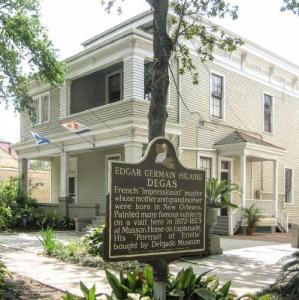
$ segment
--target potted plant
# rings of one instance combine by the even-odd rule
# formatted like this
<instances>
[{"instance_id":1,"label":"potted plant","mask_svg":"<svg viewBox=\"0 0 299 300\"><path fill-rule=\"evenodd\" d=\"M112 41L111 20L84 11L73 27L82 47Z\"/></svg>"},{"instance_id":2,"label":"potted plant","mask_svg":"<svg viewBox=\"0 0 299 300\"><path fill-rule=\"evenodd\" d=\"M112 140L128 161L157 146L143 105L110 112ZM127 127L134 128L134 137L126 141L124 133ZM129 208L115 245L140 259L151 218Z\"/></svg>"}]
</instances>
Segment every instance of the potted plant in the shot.
<instances>
[{"instance_id":1,"label":"potted plant","mask_svg":"<svg viewBox=\"0 0 299 300\"><path fill-rule=\"evenodd\" d=\"M239 191L239 187L237 185L230 182L226 180L219 181L215 178L211 178L208 182L207 180L206 189L207 211L207 223L210 234L213 227L216 225L218 212L220 208L237 208L238 206L234 204L230 201L230 196L232 192Z\"/></svg>"},{"instance_id":2,"label":"potted plant","mask_svg":"<svg viewBox=\"0 0 299 300\"><path fill-rule=\"evenodd\" d=\"M226 180L220 181L219 182L216 178L212 178L207 182L206 187L207 213L208 241L209 239L208 253L211 255L215 255L222 254L223 252L221 247L220 240L219 236L211 234L213 227L217 224L217 220L218 212L221 208L237 208L238 206L234 204L230 201L230 196L232 192L239 190L238 186Z\"/></svg>"},{"instance_id":3,"label":"potted plant","mask_svg":"<svg viewBox=\"0 0 299 300\"><path fill-rule=\"evenodd\" d=\"M261 212L259 208L254 205L256 204L252 204L249 208L245 208L244 214L244 218L246 219L247 226L246 231L247 235L251 235L254 233L255 229L261 218L260 212L261 214Z\"/></svg>"}]
</instances>

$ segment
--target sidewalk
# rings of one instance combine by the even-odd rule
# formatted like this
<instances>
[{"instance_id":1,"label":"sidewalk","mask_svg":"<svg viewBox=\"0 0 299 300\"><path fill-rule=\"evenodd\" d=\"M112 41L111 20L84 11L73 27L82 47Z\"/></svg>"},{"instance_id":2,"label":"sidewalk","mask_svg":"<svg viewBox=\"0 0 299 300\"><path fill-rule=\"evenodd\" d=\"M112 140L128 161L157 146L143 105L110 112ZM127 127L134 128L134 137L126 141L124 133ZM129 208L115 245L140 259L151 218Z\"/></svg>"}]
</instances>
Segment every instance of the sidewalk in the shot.
<instances>
[{"instance_id":1,"label":"sidewalk","mask_svg":"<svg viewBox=\"0 0 299 300\"><path fill-rule=\"evenodd\" d=\"M230 239L225 238L221 240L224 251L224 254L220 256L215 256L199 260L194 258L187 258L183 261L177 262L170 265L171 272L176 273L182 268L186 268L191 265L197 273L201 273L205 271L215 269L210 273L216 275L220 278L222 282L232 280L234 291L240 295L249 292L253 293L267 285L273 283L279 274L280 268L280 260L284 257L296 251L287 244L259 241ZM55 259L38 255L42 250L36 234L31 234L24 233L11 235L0 234L0 257L11 271L33 279L64 291L66 290L77 295L81 295L79 288L79 284L80 280L89 286L96 284L97 289L97 293L110 293L111 289L106 280L104 271L93 268L85 267L62 262ZM58 238L64 241L69 240L70 234L58 234Z\"/></svg>"}]
</instances>

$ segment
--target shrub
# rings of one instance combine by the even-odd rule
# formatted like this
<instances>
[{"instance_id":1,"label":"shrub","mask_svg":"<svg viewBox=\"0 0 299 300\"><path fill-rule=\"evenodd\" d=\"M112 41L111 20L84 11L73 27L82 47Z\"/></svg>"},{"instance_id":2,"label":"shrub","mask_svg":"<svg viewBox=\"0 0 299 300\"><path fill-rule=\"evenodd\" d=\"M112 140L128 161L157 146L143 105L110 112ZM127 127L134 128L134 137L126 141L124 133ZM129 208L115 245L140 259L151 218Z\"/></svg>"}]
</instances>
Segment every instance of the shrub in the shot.
<instances>
[{"instance_id":1,"label":"shrub","mask_svg":"<svg viewBox=\"0 0 299 300\"><path fill-rule=\"evenodd\" d=\"M12 213L10 207L5 207L0 205L0 230L4 230L8 229L11 225L12 221Z\"/></svg>"},{"instance_id":2,"label":"shrub","mask_svg":"<svg viewBox=\"0 0 299 300\"><path fill-rule=\"evenodd\" d=\"M41 238L39 238L41 242L45 252L48 255L53 255L55 251L56 251L63 246L62 245L61 242L58 241L55 236L53 230L48 228L48 229L40 231Z\"/></svg>"},{"instance_id":3,"label":"shrub","mask_svg":"<svg viewBox=\"0 0 299 300\"><path fill-rule=\"evenodd\" d=\"M86 245L88 252L93 255L98 255L102 256L103 241L103 237L104 225L97 227L90 227L85 236L83 240Z\"/></svg>"},{"instance_id":4,"label":"shrub","mask_svg":"<svg viewBox=\"0 0 299 300\"><path fill-rule=\"evenodd\" d=\"M55 229L74 229L74 222L69 219L71 218L61 218L55 210L51 210L45 213L39 209L35 200L30 197L31 191L36 188L38 184L35 185L29 184L28 194L24 194L22 180L19 178L11 178L6 181L0 183L0 230L6 230L19 228L30 229L43 229L49 227Z\"/></svg>"}]
</instances>

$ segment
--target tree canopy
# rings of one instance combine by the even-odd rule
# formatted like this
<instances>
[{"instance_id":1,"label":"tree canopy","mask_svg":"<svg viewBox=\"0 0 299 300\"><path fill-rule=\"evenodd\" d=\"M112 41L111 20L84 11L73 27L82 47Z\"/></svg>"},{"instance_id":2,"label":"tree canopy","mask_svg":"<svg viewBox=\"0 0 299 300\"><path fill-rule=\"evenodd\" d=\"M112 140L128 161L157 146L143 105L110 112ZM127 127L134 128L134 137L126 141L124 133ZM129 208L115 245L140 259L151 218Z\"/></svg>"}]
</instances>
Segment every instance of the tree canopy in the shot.
<instances>
[{"instance_id":1,"label":"tree canopy","mask_svg":"<svg viewBox=\"0 0 299 300\"><path fill-rule=\"evenodd\" d=\"M28 94L30 78L39 79L53 86L57 85L63 82L64 74L64 68L63 64L57 61L56 51L48 37L46 29L41 25L39 13L40 9L39 0L2 0L0 4L0 97L0 101L8 104L12 102L16 111L27 111L32 115L32 100Z\"/></svg>"},{"instance_id":2,"label":"tree canopy","mask_svg":"<svg viewBox=\"0 0 299 300\"><path fill-rule=\"evenodd\" d=\"M283 3L283 7L280 9L283 11L289 10L293 12L295 14L299 16L299 0L284 0Z\"/></svg>"}]
</instances>

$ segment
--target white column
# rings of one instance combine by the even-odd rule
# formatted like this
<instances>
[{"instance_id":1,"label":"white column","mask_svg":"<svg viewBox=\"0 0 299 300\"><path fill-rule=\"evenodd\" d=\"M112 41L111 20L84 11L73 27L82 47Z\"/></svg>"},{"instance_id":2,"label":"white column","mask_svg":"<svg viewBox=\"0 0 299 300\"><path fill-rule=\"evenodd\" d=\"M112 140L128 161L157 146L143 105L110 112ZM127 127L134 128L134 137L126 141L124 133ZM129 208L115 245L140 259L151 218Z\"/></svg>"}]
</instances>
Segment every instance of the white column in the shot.
<instances>
[{"instance_id":1,"label":"white column","mask_svg":"<svg viewBox=\"0 0 299 300\"><path fill-rule=\"evenodd\" d=\"M18 160L18 167L19 177L21 178L23 186L23 192L27 193L28 179L28 160L23 158L19 159Z\"/></svg>"},{"instance_id":2,"label":"white column","mask_svg":"<svg viewBox=\"0 0 299 300\"><path fill-rule=\"evenodd\" d=\"M143 144L139 142L129 142L124 145L125 149L125 161L128 162L139 162L142 158L142 154Z\"/></svg>"},{"instance_id":3,"label":"white column","mask_svg":"<svg viewBox=\"0 0 299 300\"><path fill-rule=\"evenodd\" d=\"M246 156L245 154L240 156L240 184L241 198L241 202L242 208L245 208L246 206L246 170Z\"/></svg>"},{"instance_id":4,"label":"white column","mask_svg":"<svg viewBox=\"0 0 299 300\"><path fill-rule=\"evenodd\" d=\"M60 196L61 198L65 198L68 197L69 193L69 154L66 152L62 152L60 156Z\"/></svg>"},{"instance_id":5,"label":"white column","mask_svg":"<svg viewBox=\"0 0 299 300\"><path fill-rule=\"evenodd\" d=\"M144 99L144 58L136 56L132 56L125 59L124 60L123 84L124 91L123 94L123 99Z\"/></svg>"},{"instance_id":6,"label":"white column","mask_svg":"<svg viewBox=\"0 0 299 300\"><path fill-rule=\"evenodd\" d=\"M278 180L278 165L277 160L273 160L273 192L274 210L274 214L277 218L278 210L278 186L277 188Z\"/></svg>"}]
</instances>

